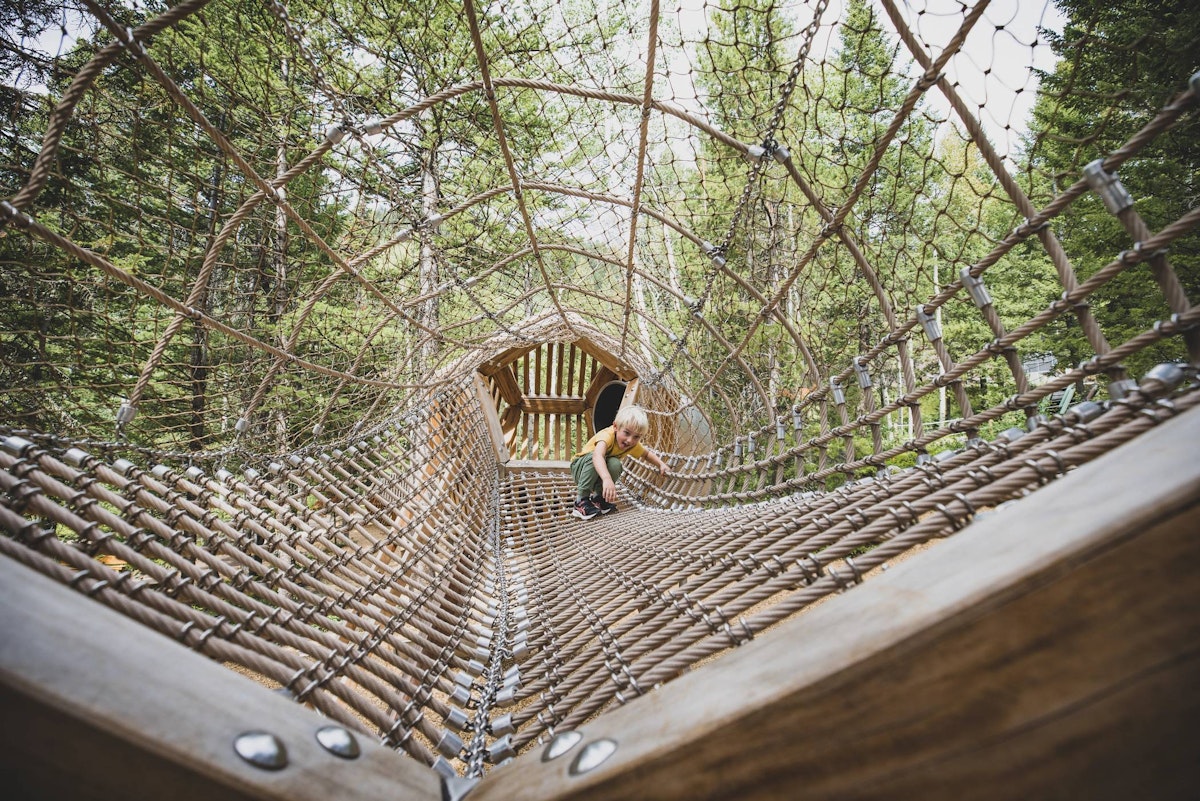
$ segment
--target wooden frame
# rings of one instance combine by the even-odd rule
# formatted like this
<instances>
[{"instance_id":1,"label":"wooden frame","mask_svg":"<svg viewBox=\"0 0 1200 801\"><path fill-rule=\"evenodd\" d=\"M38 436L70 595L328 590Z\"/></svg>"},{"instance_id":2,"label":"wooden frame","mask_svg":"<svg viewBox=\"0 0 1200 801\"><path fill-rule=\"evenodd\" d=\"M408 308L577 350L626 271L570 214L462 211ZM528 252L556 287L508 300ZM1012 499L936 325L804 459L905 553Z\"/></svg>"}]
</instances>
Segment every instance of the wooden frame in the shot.
<instances>
[{"instance_id":1,"label":"wooden frame","mask_svg":"<svg viewBox=\"0 0 1200 801\"><path fill-rule=\"evenodd\" d=\"M0 760L6 797L25 799L120 799L169 798L177 801L254 798L287 801L396 798L442 801L439 776L424 765L394 752L364 735L354 735L362 752L355 760L334 756L316 741L316 731L332 722L124 616L8 558L0 557L0 704L6 725L0 726ZM288 764L278 771L254 767L236 754L234 744L239 735L256 730L276 735L287 748Z\"/></svg>"}]
</instances>

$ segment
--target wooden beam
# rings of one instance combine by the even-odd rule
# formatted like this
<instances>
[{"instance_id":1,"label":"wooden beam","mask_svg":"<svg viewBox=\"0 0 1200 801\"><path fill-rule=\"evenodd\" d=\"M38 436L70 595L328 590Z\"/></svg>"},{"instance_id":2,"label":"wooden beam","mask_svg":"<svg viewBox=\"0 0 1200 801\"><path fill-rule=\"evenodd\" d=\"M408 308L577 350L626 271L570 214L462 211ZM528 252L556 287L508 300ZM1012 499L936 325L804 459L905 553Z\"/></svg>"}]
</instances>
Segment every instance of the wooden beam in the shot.
<instances>
[{"instance_id":1,"label":"wooden beam","mask_svg":"<svg viewBox=\"0 0 1200 801\"><path fill-rule=\"evenodd\" d=\"M475 372L473 381L477 397L483 412L488 430L498 462L502 465L509 459L509 452L505 443L504 434L495 403L487 385L486 378Z\"/></svg>"},{"instance_id":2,"label":"wooden beam","mask_svg":"<svg viewBox=\"0 0 1200 801\"><path fill-rule=\"evenodd\" d=\"M689 674L582 726L583 741L560 758L545 763L541 746L485 777L470 801L577 799L836 799L1193 798L1200 755L1200 536L1200 408L1187 412L926 550ZM585 745L607 737L617 743L615 754L590 772L573 776L569 769Z\"/></svg>"},{"instance_id":3,"label":"wooden beam","mask_svg":"<svg viewBox=\"0 0 1200 801\"><path fill-rule=\"evenodd\" d=\"M513 371L511 365L507 365L491 375L492 378L506 403L513 407L521 407L524 397Z\"/></svg>"},{"instance_id":4,"label":"wooden beam","mask_svg":"<svg viewBox=\"0 0 1200 801\"><path fill-rule=\"evenodd\" d=\"M575 345L606 367L617 377L624 381L628 381L637 375L636 371L607 351L586 338L582 337L574 341Z\"/></svg>"},{"instance_id":5,"label":"wooden beam","mask_svg":"<svg viewBox=\"0 0 1200 801\"><path fill-rule=\"evenodd\" d=\"M612 381L616 380L620 377L605 365L601 365L600 369L596 373L586 391L584 399L585 407L588 411L594 409L599 396L604 387Z\"/></svg>"},{"instance_id":6,"label":"wooden beam","mask_svg":"<svg viewBox=\"0 0 1200 801\"><path fill-rule=\"evenodd\" d=\"M585 410L585 404L583 398L571 397L531 396L525 398L522 408L527 414L582 414Z\"/></svg>"},{"instance_id":7,"label":"wooden beam","mask_svg":"<svg viewBox=\"0 0 1200 801\"><path fill-rule=\"evenodd\" d=\"M343 759L323 749L314 735L331 721L60 584L8 558L0 556L0 702L5 724L0 727L0 759L6 797L26 799L142 799L149 795L183 801L214 799L277 799L281 801L399 798L441 801L441 782L431 769L376 743L376 738L354 734L362 753L357 759ZM233 745L240 734L259 731L275 735L287 749L287 765L278 771L254 767L237 755Z\"/></svg>"},{"instance_id":8,"label":"wooden beam","mask_svg":"<svg viewBox=\"0 0 1200 801\"><path fill-rule=\"evenodd\" d=\"M509 349L499 354L495 357L485 362L479 367L479 371L486 375L493 375L498 371L509 366L514 362L534 349L538 345L526 345Z\"/></svg>"}]
</instances>

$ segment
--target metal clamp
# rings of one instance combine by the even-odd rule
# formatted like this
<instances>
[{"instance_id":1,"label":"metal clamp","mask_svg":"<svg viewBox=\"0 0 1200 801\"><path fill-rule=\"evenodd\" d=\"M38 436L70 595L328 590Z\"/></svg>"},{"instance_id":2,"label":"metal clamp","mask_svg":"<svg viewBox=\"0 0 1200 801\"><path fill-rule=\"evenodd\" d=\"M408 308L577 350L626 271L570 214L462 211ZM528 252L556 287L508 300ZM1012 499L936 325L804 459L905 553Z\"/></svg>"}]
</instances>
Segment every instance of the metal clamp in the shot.
<instances>
[{"instance_id":1,"label":"metal clamp","mask_svg":"<svg viewBox=\"0 0 1200 801\"><path fill-rule=\"evenodd\" d=\"M1101 198L1109 212L1116 215L1129 208L1133 205L1133 198L1125 188L1116 174L1105 171L1103 167L1103 159L1097 159L1086 165L1083 170L1083 174L1092 190L1096 192Z\"/></svg>"},{"instance_id":2,"label":"metal clamp","mask_svg":"<svg viewBox=\"0 0 1200 801\"><path fill-rule=\"evenodd\" d=\"M960 278L963 285L977 307L982 309L992 304L992 300L982 280L982 276L978 277L973 276L969 267L963 267L960 273Z\"/></svg>"}]
</instances>

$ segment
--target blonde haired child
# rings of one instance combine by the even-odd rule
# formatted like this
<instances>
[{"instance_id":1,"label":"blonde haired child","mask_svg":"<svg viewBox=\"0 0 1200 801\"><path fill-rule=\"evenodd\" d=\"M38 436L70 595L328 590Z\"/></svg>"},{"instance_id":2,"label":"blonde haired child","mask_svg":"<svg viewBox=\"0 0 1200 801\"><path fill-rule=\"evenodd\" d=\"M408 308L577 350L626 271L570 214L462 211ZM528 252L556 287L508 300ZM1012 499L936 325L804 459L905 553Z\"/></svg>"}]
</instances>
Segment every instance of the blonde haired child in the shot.
<instances>
[{"instance_id":1,"label":"blonde haired child","mask_svg":"<svg viewBox=\"0 0 1200 801\"><path fill-rule=\"evenodd\" d=\"M571 461L571 470L577 489L577 497L572 510L573 516L586 520L615 510L616 482L623 472L622 457L629 456L646 459L665 476L669 471L667 464L654 452L639 442L649 427L645 410L637 406L628 406L619 410L612 426L597 432Z\"/></svg>"}]
</instances>

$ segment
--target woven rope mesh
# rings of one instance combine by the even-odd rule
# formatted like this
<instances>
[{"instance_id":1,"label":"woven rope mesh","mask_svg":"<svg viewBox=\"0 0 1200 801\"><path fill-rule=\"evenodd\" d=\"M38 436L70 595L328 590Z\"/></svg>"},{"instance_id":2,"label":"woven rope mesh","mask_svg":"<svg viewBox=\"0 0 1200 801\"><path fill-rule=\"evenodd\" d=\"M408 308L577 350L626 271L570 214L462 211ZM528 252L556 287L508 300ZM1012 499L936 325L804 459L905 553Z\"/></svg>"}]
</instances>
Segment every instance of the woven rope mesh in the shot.
<instances>
[{"instance_id":1,"label":"woven rope mesh","mask_svg":"<svg viewBox=\"0 0 1200 801\"><path fill-rule=\"evenodd\" d=\"M452 3L31 0L2 10L0 301L0 548L8 555L445 773L471 775L680 673L1067 472L1196 402L1200 273L1196 196L1200 30L1184 2L1116 9L1099 2L745 2ZM626 468L617 513L585 522L568 515L575 489L564 465L595 430L600 409L634 401L650 412L646 442L671 465L666 477L635 459Z\"/></svg>"}]
</instances>

